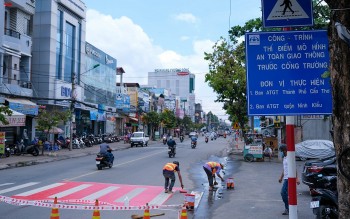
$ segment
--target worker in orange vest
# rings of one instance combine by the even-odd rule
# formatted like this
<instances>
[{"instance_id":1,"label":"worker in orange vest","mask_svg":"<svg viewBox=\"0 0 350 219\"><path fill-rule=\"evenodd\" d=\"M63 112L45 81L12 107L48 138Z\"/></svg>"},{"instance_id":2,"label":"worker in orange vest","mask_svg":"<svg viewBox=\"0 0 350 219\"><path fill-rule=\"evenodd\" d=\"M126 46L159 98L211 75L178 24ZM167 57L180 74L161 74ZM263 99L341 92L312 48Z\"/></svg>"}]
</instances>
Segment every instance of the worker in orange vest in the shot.
<instances>
[{"instance_id":1,"label":"worker in orange vest","mask_svg":"<svg viewBox=\"0 0 350 219\"><path fill-rule=\"evenodd\" d=\"M179 167L179 162L177 161L173 161L173 163L167 163L163 168L163 175L165 179L165 193L173 193L172 189L176 181L175 172L177 172L181 185L182 189L184 188L183 181L182 183L182 178ZM171 181L169 185L169 183L170 179Z\"/></svg>"},{"instance_id":2,"label":"worker in orange vest","mask_svg":"<svg viewBox=\"0 0 350 219\"><path fill-rule=\"evenodd\" d=\"M211 191L215 188L214 187L213 179L215 179L215 174L222 180L220 181L224 181L223 177L221 177L220 172L224 167L222 163L214 162L207 162L203 167L203 168L207 175L209 183L209 191Z\"/></svg>"}]
</instances>

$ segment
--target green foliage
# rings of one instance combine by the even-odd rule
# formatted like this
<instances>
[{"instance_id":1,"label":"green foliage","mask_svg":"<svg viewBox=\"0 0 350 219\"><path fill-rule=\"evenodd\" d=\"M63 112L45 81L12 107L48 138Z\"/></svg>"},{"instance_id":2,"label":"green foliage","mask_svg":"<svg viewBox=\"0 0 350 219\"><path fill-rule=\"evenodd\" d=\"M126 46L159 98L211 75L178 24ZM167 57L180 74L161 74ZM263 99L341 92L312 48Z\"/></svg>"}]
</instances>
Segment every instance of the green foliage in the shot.
<instances>
[{"instance_id":1,"label":"green foliage","mask_svg":"<svg viewBox=\"0 0 350 219\"><path fill-rule=\"evenodd\" d=\"M71 113L68 111L58 111L56 110L48 111L44 109L42 110L40 110L40 111L37 118L37 125L36 129L43 132L46 130L49 130L56 126L61 122L67 122L70 117Z\"/></svg>"},{"instance_id":2,"label":"green foliage","mask_svg":"<svg viewBox=\"0 0 350 219\"><path fill-rule=\"evenodd\" d=\"M156 112L153 111L149 112L142 117L142 121L147 124L153 127L158 127L158 125L160 122L160 117L158 113Z\"/></svg>"},{"instance_id":3,"label":"green foliage","mask_svg":"<svg viewBox=\"0 0 350 219\"><path fill-rule=\"evenodd\" d=\"M8 106L0 106L0 123L6 125L10 124L9 123L6 118L6 116L10 116L12 115L12 111L10 110Z\"/></svg>"},{"instance_id":4,"label":"green foliage","mask_svg":"<svg viewBox=\"0 0 350 219\"><path fill-rule=\"evenodd\" d=\"M166 109L161 113L160 118L160 120L163 124L165 128L170 129L172 129L176 127L176 118L174 114L171 110Z\"/></svg>"}]
</instances>

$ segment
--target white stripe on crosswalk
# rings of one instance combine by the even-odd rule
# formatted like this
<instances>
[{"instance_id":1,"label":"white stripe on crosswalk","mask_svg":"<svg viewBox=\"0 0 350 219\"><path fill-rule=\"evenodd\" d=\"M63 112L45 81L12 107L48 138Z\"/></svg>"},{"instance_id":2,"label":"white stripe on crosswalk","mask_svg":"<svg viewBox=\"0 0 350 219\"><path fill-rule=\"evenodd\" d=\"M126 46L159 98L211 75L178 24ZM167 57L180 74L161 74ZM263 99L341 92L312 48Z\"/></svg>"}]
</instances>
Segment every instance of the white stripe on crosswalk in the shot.
<instances>
[{"instance_id":1,"label":"white stripe on crosswalk","mask_svg":"<svg viewBox=\"0 0 350 219\"><path fill-rule=\"evenodd\" d=\"M133 190L119 198L120 199L115 200L115 202L124 202L124 200L127 196L128 198L131 202L131 199L135 197L141 193L146 189L144 188L137 188Z\"/></svg>"},{"instance_id":2,"label":"white stripe on crosswalk","mask_svg":"<svg viewBox=\"0 0 350 219\"><path fill-rule=\"evenodd\" d=\"M0 190L0 194L2 194L13 191L28 187L34 185L38 184L40 182L29 182L31 183L27 183L20 185L9 188L8 189Z\"/></svg>"},{"instance_id":3,"label":"white stripe on crosswalk","mask_svg":"<svg viewBox=\"0 0 350 219\"><path fill-rule=\"evenodd\" d=\"M56 198L61 198L68 195L78 192L81 190L82 190L91 186L93 185L90 184L84 184L77 186L73 188L69 189L59 193L51 195L50 197L49 195L49 198L53 198L58 197Z\"/></svg>"},{"instance_id":4,"label":"white stripe on crosswalk","mask_svg":"<svg viewBox=\"0 0 350 219\"><path fill-rule=\"evenodd\" d=\"M56 183L46 186L36 189L31 190L23 193L18 194L15 196L29 196L43 191L54 188L65 184L63 183Z\"/></svg>"},{"instance_id":5,"label":"white stripe on crosswalk","mask_svg":"<svg viewBox=\"0 0 350 219\"><path fill-rule=\"evenodd\" d=\"M111 192L120 188L121 187L112 186L108 187L104 189L89 195L81 199L86 200L94 200L98 199L103 196Z\"/></svg>"},{"instance_id":6,"label":"white stripe on crosswalk","mask_svg":"<svg viewBox=\"0 0 350 219\"><path fill-rule=\"evenodd\" d=\"M3 183L5 184L0 184L0 186L5 186L15 184L13 183Z\"/></svg>"},{"instance_id":7,"label":"white stripe on crosswalk","mask_svg":"<svg viewBox=\"0 0 350 219\"><path fill-rule=\"evenodd\" d=\"M164 203L169 197L169 194L165 193L161 192L163 193L161 193L158 195L147 204L152 205L156 205L160 203Z\"/></svg>"}]
</instances>

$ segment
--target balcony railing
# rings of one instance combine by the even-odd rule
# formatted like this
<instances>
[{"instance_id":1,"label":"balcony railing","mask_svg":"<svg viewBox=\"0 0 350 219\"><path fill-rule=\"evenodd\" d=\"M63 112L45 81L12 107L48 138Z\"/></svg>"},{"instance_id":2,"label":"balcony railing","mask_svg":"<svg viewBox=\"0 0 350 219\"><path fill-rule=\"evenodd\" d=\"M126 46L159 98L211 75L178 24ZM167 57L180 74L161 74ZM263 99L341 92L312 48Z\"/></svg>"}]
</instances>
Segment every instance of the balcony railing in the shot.
<instances>
[{"instance_id":1,"label":"balcony railing","mask_svg":"<svg viewBox=\"0 0 350 219\"><path fill-rule=\"evenodd\" d=\"M5 35L20 39L21 35L19 32L9 29L5 28L5 34L4 32Z\"/></svg>"}]
</instances>

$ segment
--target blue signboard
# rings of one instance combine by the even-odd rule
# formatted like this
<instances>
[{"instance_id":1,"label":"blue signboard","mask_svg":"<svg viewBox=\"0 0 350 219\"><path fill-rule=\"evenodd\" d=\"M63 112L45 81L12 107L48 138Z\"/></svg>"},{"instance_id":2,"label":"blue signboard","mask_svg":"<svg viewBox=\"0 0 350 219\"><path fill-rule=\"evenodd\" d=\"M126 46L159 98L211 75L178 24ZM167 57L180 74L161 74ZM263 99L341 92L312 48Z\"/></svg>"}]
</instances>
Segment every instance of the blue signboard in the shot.
<instances>
[{"instance_id":1,"label":"blue signboard","mask_svg":"<svg viewBox=\"0 0 350 219\"><path fill-rule=\"evenodd\" d=\"M20 104L22 103L9 102L9 108L14 110L23 114L30 115L34 115L34 116L38 115L38 105Z\"/></svg>"},{"instance_id":2,"label":"blue signboard","mask_svg":"<svg viewBox=\"0 0 350 219\"><path fill-rule=\"evenodd\" d=\"M277 32L267 32L247 33L245 38L247 60L246 64L247 78L248 115L279 115L332 114L332 101L330 79L326 74L329 69L329 60L327 32L322 30L320 31L299 31Z\"/></svg>"},{"instance_id":3,"label":"blue signboard","mask_svg":"<svg viewBox=\"0 0 350 219\"><path fill-rule=\"evenodd\" d=\"M281 27L302 26L313 26L313 15L312 0L262 0L263 22L263 27Z\"/></svg>"}]
</instances>

